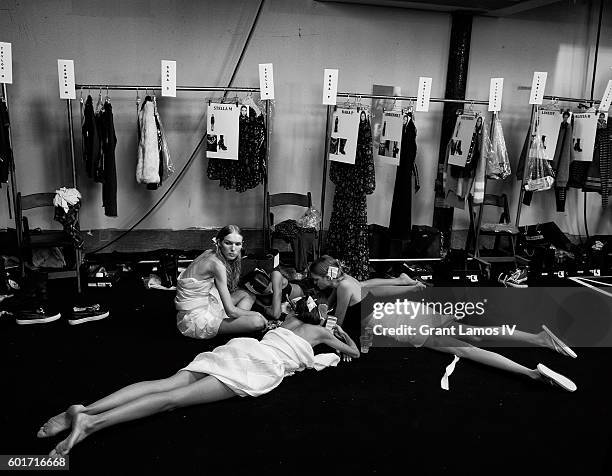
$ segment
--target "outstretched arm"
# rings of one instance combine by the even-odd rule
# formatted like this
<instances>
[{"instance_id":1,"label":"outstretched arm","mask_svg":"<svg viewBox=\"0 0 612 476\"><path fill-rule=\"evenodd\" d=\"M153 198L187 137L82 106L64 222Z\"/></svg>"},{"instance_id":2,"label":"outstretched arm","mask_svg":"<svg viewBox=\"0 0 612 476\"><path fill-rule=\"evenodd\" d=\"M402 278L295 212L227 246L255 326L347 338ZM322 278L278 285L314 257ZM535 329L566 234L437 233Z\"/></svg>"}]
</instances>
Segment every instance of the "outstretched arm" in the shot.
<instances>
[{"instance_id":1,"label":"outstretched arm","mask_svg":"<svg viewBox=\"0 0 612 476\"><path fill-rule=\"evenodd\" d=\"M323 328L320 328L321 332L321 342L328 345L344 354L348 355L353 358L359 358L360 353L354 341L344 332L340 326L336 326L336 331L347 343L343 342L327 329Z\"/></svg>"}]
</instances>

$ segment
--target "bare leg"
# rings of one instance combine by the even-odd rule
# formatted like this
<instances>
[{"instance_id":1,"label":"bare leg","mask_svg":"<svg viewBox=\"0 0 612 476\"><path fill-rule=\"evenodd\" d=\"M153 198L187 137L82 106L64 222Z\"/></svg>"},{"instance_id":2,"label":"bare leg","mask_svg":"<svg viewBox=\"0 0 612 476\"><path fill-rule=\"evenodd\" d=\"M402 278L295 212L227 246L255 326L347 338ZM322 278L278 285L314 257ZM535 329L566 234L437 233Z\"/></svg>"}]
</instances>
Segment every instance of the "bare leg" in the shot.
<instances>
[{"instance_id":1,"label":"bare leg","mask_svg":"<svg viewBox=\"0 0 612 476\"><path fill-rule=\"evenodd\" d=\"M37 435L40 438L53 436L62 431L70 428L73 418L77 413L96 414L106 411L148 394L161 392L188 385L205 376L205 374L199 374L186 371L179 371L178 373L169 378L151 381L144 381L129 385L87 406L79 405L72 405L68 410L53 417L42 426Z\"/></svg>"},{"instance_id":2,"label":"bare leg","mask_svg":"<svg viewBox=\"0 0 612 476\"><path fill-rule=\"evenodd\" d=\"M221 334L249 333L264 329L268 320L260 316L248 316L231 319L225 319L221 322L218 333Z\"/></svg>"},{"instance_id":3,"label":"bare leg","mask_svg":"<svg viewBox=\"0 0 612 476\"><path fill-rule=\"evenodd\" d=\"M84 413L78 413L73 417L72 430L69 436L55 447L50 453L50 457L61 457L66 455L72 448L76 444L91 434L103 428L121 423L138 419L160 412L197 404L219 401L232 397L235 393L213 376L207 376L191 384L171 390L147 395L114 408L108 411L95 415L88 415Z\"/></svg>"},{"instance_id":4,"label":"bare leg","mask_svg":"<svg viewBox=\"0 0 612 476\"><path fill-rule=\"evenodd\" d=\"M530 369L507 358L499 354L476 347L450 336L431 336L425 342L424 347L443 352L452 354L493 367L507 371L527 376L533 379L541 379L541 374L535 369Z\"/></svg>"},{"instance_id":5,"label":"bare leg","mask_svg":"<svg viewBox=\"0 0 612 476\"><path fill-rule=\"evenodd\" d=\"M535 346L545 347L557 351L551 338L543 331L537 334L530 333L522 331L516 329L510 333L505 329L499 326L474 326L461 324L462 331L461 338L466 341L476 343L489 340L492 341L504 341L517 343L528 344ZM476 331L485 328L494 330L493 334L484 336L474 335L462 335L472 329ZM458 332L458 323L451 326Z\"/></svg>"},{"instance_id":6,"label":"bare leg","mask_svg":"<svg viewBox=\"0 0 612 476\"><path fill-rule=\"evenodd\" d=\"M383 286L406 286L415 284L416 281L412 279L405 273L401 273L399 277L395 278L375 278L366 280L360 282L361 286L366 288L370 287Z\"/></svg>"},{"instance_id":7,"label":"bare leg","mask_svg":"<svg viewBox=\"0 0 612 476\"><path fill-rule=\"evenodd\" d=\"M243 310L250 310L255 302L256 297L250 293L242 289L238 289L231 294L232 301L235 306Z\"/></svg>"}]
</instances>

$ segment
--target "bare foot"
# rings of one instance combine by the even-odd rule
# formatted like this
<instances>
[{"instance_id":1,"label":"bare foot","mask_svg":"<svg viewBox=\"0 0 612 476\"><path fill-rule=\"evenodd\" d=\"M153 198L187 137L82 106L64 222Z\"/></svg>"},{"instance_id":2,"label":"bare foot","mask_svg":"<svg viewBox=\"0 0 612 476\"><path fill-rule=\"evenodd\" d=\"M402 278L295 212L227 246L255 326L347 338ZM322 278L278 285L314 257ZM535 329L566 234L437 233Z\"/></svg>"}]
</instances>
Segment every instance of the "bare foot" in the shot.
<instances>
[{"instance_id":1,"label":"bare foot","mask_svg":"<svg viewBox=\"0 0 612 476\"><path fill-rule=\"evenodd\" d=\"M81 413L77 413L72 420L72 430L68 437L59 443L49 454L50 457L57 458L65 457L75 445L84 439L90 434L92 426L92 416Z\"/></svg>"},{"instance_id":2,"label":"bare foot","mask_svg":"<svg viewBox=\"0 0 612 476\"><path fill-rule=\"evenodd\" d=\"M39 430L37 434L37 438L45 438L53 436L62 431L69 429L71 425L74 416L86 408L82 405L73 405L68 408L68 410L57 415L48 420Z\"/></svg>"},{"instance_id":3,"label":"bare foot","mask_svg":"<svg viewBox=\"0 0 612 476\"><path fill-rule=\"evenodd\" d=\"M401 273L397 279L398 279L402 286L403 285L413 285L417 282L416 281L412 279L405 273Z\"/></svg>"}]
</instances>

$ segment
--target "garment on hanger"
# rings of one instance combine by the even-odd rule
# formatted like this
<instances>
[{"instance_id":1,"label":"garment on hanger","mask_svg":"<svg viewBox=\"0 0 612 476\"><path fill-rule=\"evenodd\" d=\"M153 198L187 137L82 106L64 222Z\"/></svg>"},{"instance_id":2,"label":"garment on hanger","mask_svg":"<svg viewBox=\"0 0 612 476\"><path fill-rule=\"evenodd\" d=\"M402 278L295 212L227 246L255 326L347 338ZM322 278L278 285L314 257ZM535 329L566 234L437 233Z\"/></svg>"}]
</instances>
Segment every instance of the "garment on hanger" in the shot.
<instances>
[{"instance_id":1,"label":"garment on hanger","mask_svg":"<svg viewBox=\"0 0 612 476\"><path fill-rule=\"evenodd\" d=\"M106 216L117 217L117 187L116 166L115 151L117 140L115 133L112 106L109 100L106 100L102 111L100 123L101 127L98 132L100 138L103 160L102 181L103 185L102 189L103 201Z\"/></svg>"},{"instance_id":2,"label":"garment on hanger","mask_svg":"<svg viewBox=\"0 0 612 476\"><path fill-rule=\"evenodd\" d=\"M327 241L328 253L342 261L348 274L359 280L369 279L369 251L367 217L367 206L366 195L374 193L375 187L375 172L372 148L372 136L370 122L360 120L355 165L333 161L330 166L330 180L336 185Z\"/></svg>"},{"instance_id":3,"label":"garment on hanger","mask_svg":"<svg viewBox=\"0 0 612 476\"><path fill-rule=\"evenodd\" d=\"M138 183L153 184L158 184L160 181L159 168L160 170L160 160L157 129L154 110L154 104L151 96L146 96L138 115L138 142L136 178Z\"/></svg>"},{"instance_id":4,"label":"garment on hanger","mask_svg":"<svg viewBox=\"0 0 612 476\"><path fill-rule=\"evenodd\" d=\"M565 208L566 192L569 178L570 164L573 160L572 136L573 136L572 126L570 122L563 121L560 126L558 138L552 163L552 167L555 172L555 184L556 206L558 212L564 212Z\"/></svg>"},{"instance_id":5,"label":"garment on hanger","mask_svg":"<svg viewBox=\"0 0 612 476\"><path fill-rule=\"evenodd\" d=\"M608 200L609 196L612 191L612 118L608 118L607 124L605 126L598 124L596 132L594 155L592 162L586 162L589 166L586 176L583 191L588 192L597 192L601 194L602 202L602 208L606 208L608 204Z\"/></svg>"},{"instance_id":6,"label":"garment on hanger","mask_svg":"<svg viewBox=\"0 0 612 476\"><path fill-rule=\"evenodd\" d=\"M7 183L10 169L13 159L9 134L10 121L8 111L5 101L0 99L0 183Z\"/></svg>"},{"instance_id":7,"label":"garment on hanger","mask_svg":"<svg viewBox=\"0 0 612 476\"><path fill-rule=\"evenodd\" d=\"M416 160L417 147L416 142L417 130L411 113L408 113L409 121L402 126L400 157L400 161L396 173L395 185L394 189L389 228L393 238L409 239L412 225L411 220L412 196L412 176L414 172L415 185L414 189L415 193L419 191L420 186L418 182L418 172L416 168Z\"/></svg>"},{"instance_id":8,"label":"garment on hanger","mask_svg":"<svg viewBox=\"0 0 612 476\"><path fill-rule=\"evenodd\" d=\"M482 158L483 152L483 144L489 140L486 127L482 123L479 128L475 128L469 150L469 162L466 160L466 167L459 167L448 163L454 141L451 137L447 146L443 174L443 182L445 197L445 204L449 207L453 207L461 209L465 209L465 199L471 192L475 204L483 203L484 195L486 164L487 160Z\"/></svg>"},{"instance_id":9,"label":"garment on hanger","mask_svg":"<svg viewBox=\"0 0 612 476\"><path fill-rule=\"evenodd\" d=\"M100 150L95 147L99 142L97 134L95 114L92 96L88 95L85 103L82 120L82 142L83 148L82 153L85 166L88 177L93 178L94 176L94 165L95 161L94 154Z\"/></svg>"},{"instance_id":10,"label":"garment on hanger","mask_svg":"<svg viewBox=\"0 0 612 476\"><path fill-rule=\"evenodd\" d=\"M157 183L151 183L147 184L147 189L152 190L158 189L163 183L167 179L174 173L174 166L171 159L170 152L165 133L162 124L157 105L156 98L153 98L155 123L157 132L157 141L159 156L159 171L160 181Z\"/></svg>"},{"instance_id":11,"label":"garment on hanger","mask_svg":"<svg viewBox=\"0 0 612 476\"><path fill-rule=\"evenodd\" d=\"M263 182L266 172L266 127L264 115L256 111L253 107L249 107L249 115L239 117L239 136L238 161L213 158L209 158L207 173L208 179L220 181L220 186L228 190L235 189L238 193L254 188Z\"/></svg>"}]
</instances>

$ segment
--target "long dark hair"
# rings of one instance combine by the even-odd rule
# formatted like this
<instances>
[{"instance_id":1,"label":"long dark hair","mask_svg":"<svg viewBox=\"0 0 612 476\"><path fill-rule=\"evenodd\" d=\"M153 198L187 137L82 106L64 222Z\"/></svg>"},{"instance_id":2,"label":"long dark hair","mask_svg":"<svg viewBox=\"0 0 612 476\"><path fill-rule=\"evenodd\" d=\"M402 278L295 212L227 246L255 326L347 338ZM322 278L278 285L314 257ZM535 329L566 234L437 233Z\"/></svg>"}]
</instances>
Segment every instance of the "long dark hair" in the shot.
<instances>
[{"instance_id":1,"label":"long dark hair","mask_svg":"<svg viewBox=\"0 0 612 476\"><path fill-rule=\"evenodd\" d=\"M225 266L226 270L227 282L228 289L231 293L237 289L239 280L241 273L241 255L240 252L235 260L228 261L221 251L222 242L227 235L234 233L243 236L240 228L236 225L226 225L216 234L216 249L215 254Z\"/></svg>"},{"instance_id":2,"label":"long dark hair","mask_svg":"<svg viewBox=\"0 0 612 476\"><path fill-rule=\"evenodd\" d=\"M303 297L295 303L295 314L298 319L304 323L316 325L320 325L320 315L317 306L309 312L307 304L308 297Z\"/></svg>"}]
</instances>

